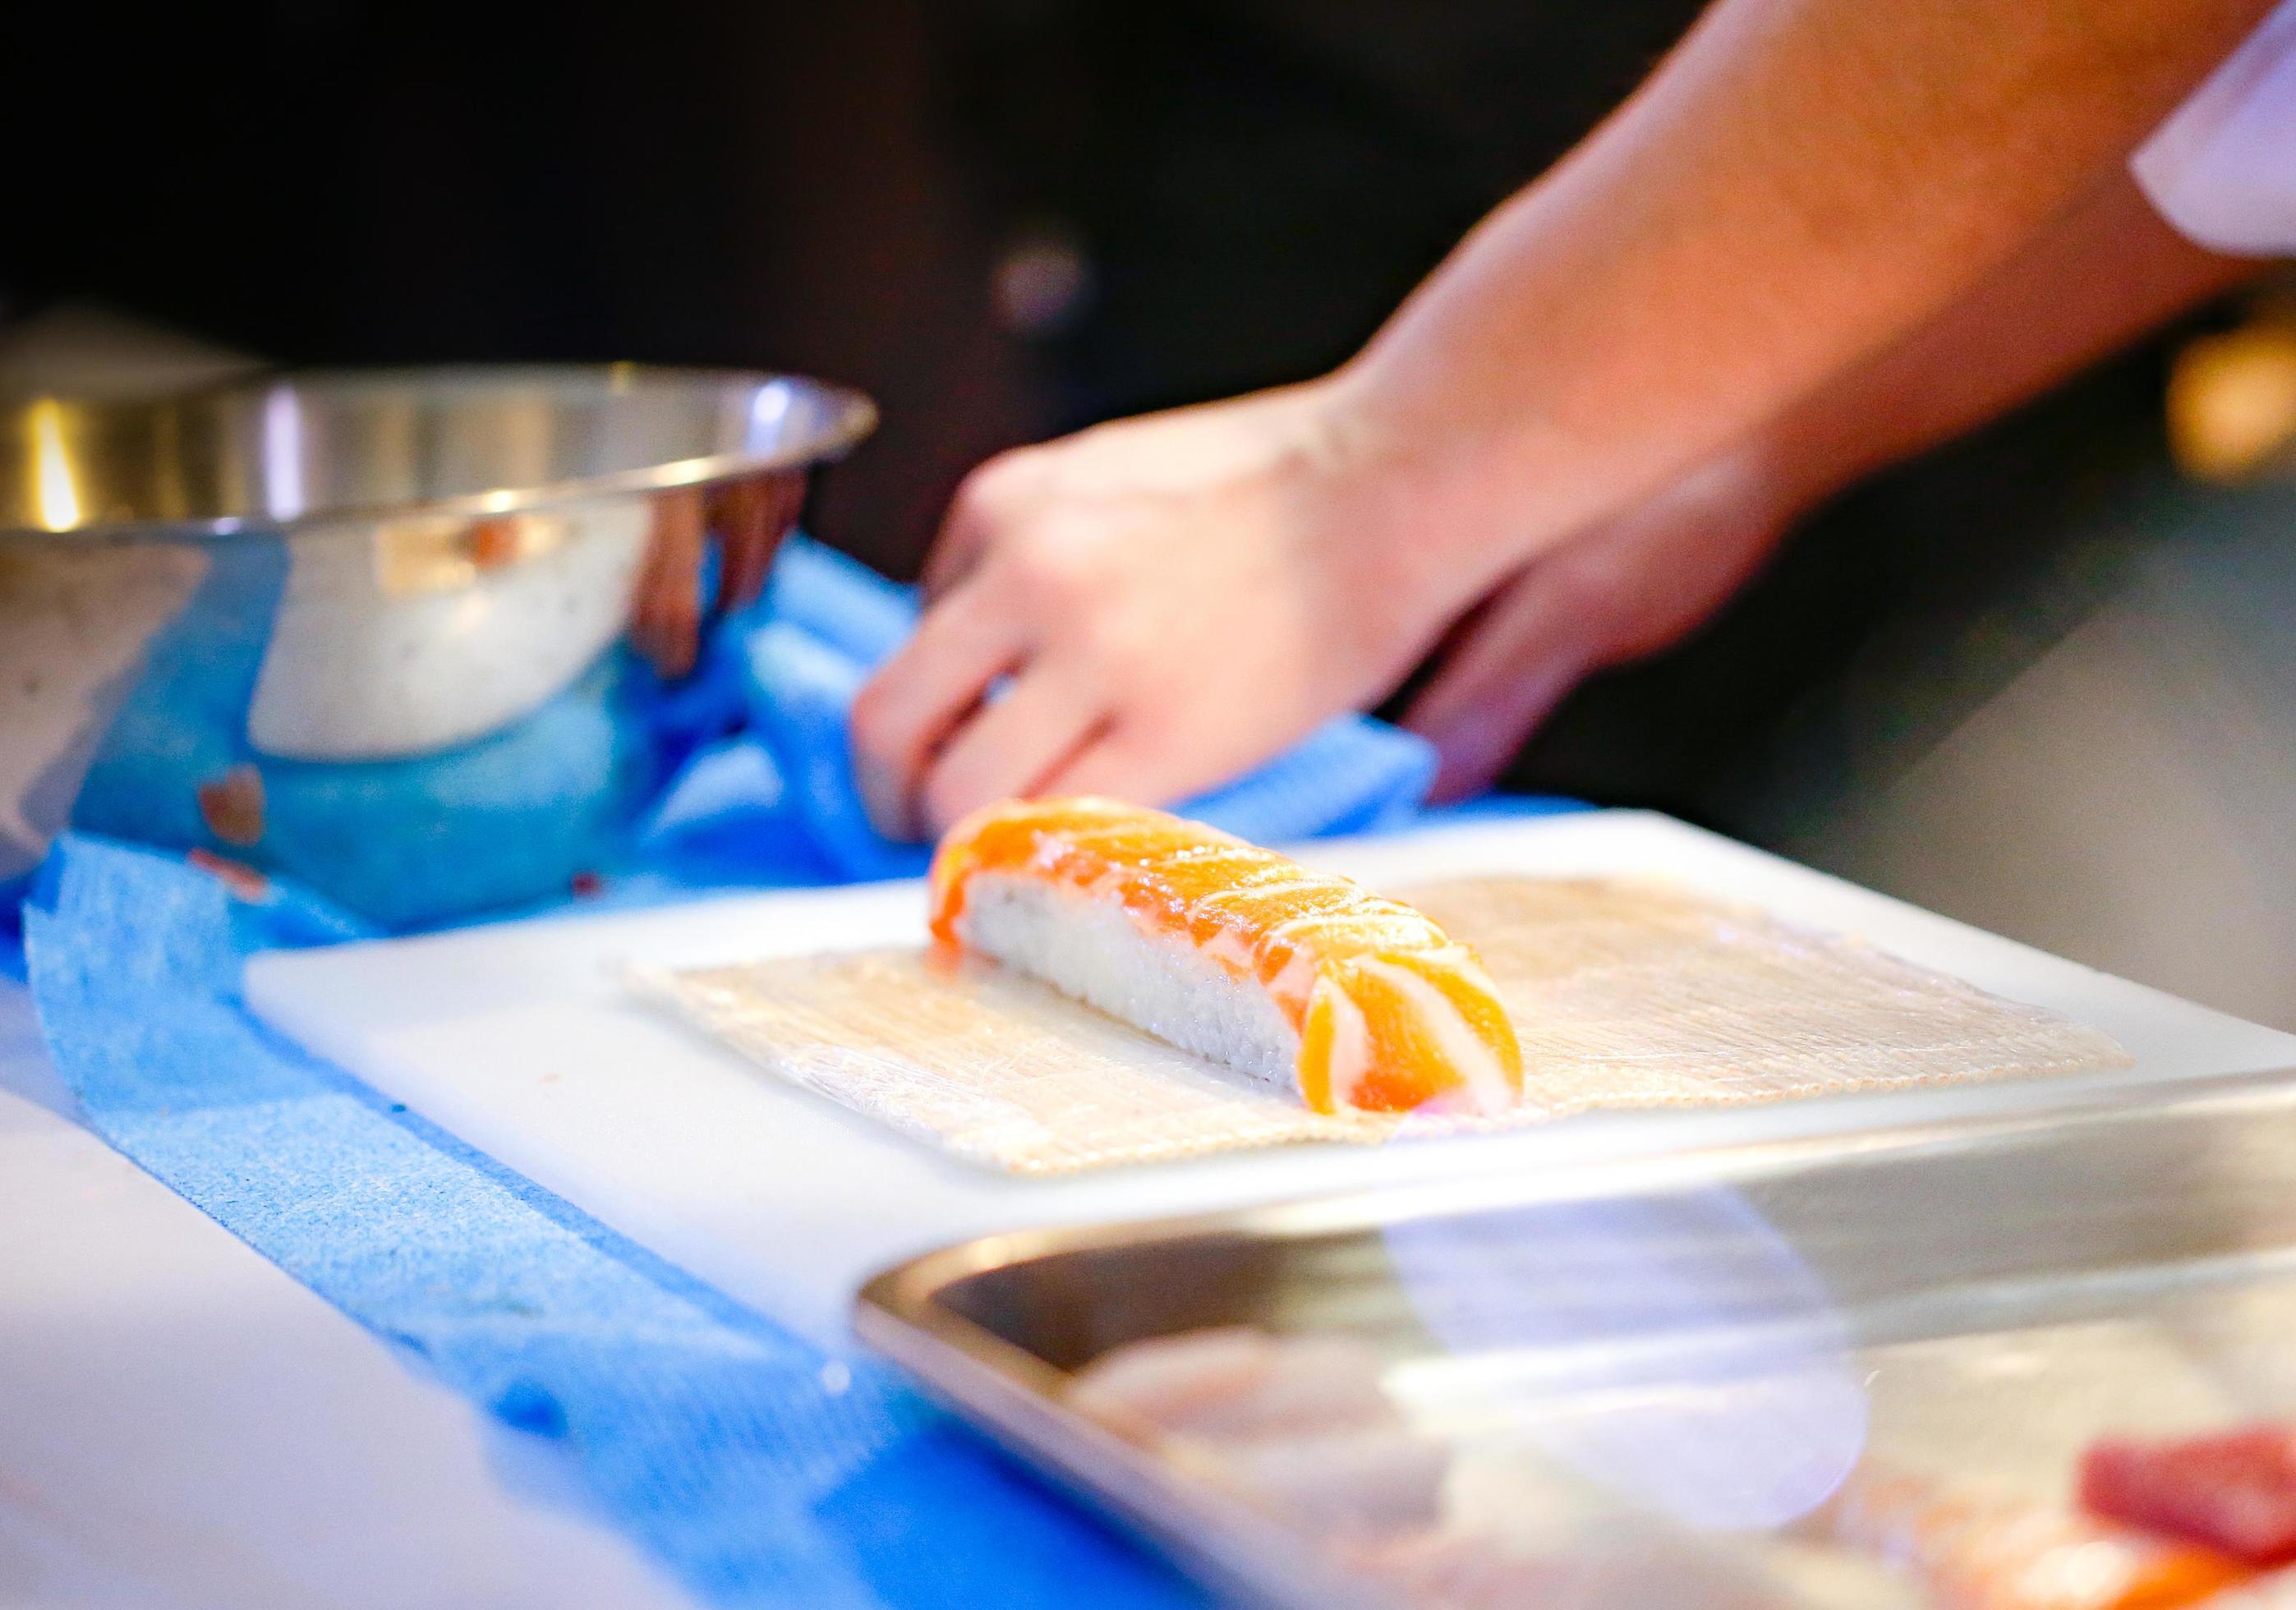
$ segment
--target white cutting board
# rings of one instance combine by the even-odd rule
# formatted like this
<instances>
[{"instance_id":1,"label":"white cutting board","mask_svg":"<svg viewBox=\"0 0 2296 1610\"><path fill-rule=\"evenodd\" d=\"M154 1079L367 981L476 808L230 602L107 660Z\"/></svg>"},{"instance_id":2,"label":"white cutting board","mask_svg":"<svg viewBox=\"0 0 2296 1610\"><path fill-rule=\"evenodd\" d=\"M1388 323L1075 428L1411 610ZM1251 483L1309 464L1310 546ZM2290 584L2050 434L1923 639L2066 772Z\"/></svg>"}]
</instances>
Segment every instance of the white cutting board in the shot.
<instances>
[{"instance_id":1,"label":"white cutting board","mask_svg":"<svg viewBox=\"0 0 2296 1610\"><path fill-rule=\"evenodd\" d=\"M1301 1147L1053 1179L1016 1179L955 1162L772 1075L626 992L623 967L725 964L772 954L921 940L924 894L917 883L713 898L643 912L570 916L256 957L246 983L251 1006L275 1027L696 1276L827 1341L842 1337L849 1294L873 1270L914 1253L975 1235L1070 1221L1171 1213L1492 1168L1543 1169L1729 1141L2045 1104L2078 1090L2296 1065L2296 1039L1977 931L1654 814L1616 811L1465 824L1396 837L1312 845L1301 858L1387 887L1438 875L1503 872L1654 875L1878 945L2012 998L2048 1006L2112 1033L2136 1059L2133 1070L2105 1075L1727 1110L1592 1114L1507 1135L1359 1147Z\"/></svg>"}]
</instances>

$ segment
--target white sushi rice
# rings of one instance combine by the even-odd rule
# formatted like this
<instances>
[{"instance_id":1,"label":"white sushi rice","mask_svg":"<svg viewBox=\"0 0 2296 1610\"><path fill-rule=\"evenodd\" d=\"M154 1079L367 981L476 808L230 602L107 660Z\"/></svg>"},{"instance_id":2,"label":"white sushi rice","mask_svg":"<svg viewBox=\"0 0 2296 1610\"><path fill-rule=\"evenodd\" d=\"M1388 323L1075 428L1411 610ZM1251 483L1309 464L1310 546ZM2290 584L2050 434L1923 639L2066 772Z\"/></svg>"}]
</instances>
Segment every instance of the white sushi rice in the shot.
<instances>
[{"instance_id":1,"label":"white sushi rice","mask_svg":"<svg viewBox=\"0 0 2296 1610\"><path fill-rule=\"evenodd\" d=\"M1183 1048L1283 1087L1294 1088L1300 1039L1266 989L1234 975L1187 939L1156 936L1141 928L1119 904L1036 879L981 871L969 879L956 929L965 947L1042 980L1067 994Z\"/></svg>"}]
</instances>

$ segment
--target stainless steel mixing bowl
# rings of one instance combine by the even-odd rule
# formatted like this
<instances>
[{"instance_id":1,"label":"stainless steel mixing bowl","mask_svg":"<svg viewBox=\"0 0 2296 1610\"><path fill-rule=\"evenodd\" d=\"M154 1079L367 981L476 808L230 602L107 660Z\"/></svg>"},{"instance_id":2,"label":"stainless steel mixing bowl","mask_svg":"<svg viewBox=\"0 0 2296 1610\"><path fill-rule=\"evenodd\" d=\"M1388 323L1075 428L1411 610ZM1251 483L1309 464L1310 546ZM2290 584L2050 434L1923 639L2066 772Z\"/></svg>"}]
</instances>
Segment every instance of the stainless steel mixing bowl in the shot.
<instances>
[{"instance_id":1,"label":"stainless steel mixing bowl","mask_svg":"<svg viewBox=\"0 0 2296 1610\"><path fill-rule=\"evenodd\" d=\"M0 411L0 883L28 870L66 825L293 875L387 925L421 922L552 894L610 855L705 711L678 711L677 690L712 613L754 593L774 547L797 518L809 467L846 453L873 428L874 407L857 392L794 376L618 366L299 374L148 403L36 399Z\"/></svg>"}]
</instances>

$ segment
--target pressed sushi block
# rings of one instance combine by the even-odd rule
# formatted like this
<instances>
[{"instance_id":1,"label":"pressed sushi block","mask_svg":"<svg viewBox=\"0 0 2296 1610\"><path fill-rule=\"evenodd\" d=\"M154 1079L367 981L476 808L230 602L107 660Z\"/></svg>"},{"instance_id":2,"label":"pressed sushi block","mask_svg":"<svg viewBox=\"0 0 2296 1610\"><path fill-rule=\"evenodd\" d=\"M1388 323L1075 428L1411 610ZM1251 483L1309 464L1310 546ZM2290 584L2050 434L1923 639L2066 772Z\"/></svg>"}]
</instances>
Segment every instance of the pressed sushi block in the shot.
<instances>
[{"instance_id":1,"label":"pressed sushi block","mask_svg":"<svg viewBox=\"0 0 2296 1610\"><path fill-rule=\"evenodd\" d=\"M1296 1090L1313 1111L1411 1111L1431 1102L1489 1113L1505 1109L1521 1092L1521 1055L1492 982L1473 953L1417 910L1195 822L1105 799L1074 798L1002 803L964 818L945 838L931 868L932 933L943 952L972 951L1013 967L1178 1047Z\"/></svg>"}]
</instances>

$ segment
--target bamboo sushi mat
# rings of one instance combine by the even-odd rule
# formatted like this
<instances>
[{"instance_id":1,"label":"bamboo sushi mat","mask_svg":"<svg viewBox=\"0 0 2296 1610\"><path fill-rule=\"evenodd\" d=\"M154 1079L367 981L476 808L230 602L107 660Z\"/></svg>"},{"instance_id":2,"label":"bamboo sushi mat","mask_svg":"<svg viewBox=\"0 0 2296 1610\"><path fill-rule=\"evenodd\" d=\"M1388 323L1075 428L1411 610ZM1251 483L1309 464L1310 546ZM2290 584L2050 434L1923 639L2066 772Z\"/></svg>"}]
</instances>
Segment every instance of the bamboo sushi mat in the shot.
<instances>
[{"instance_id":1,"label":"bamboo sushi mat","mask_svg":"<svg viewBox=\"0 0 2296 1610\"><path fill-rule=\"evenodd\" d=\"M2110 1037L2046 1011L2006 1001L1865 946L1660 885L1620 881L1503 877L1445 881L1399 892L1481 955L1513 1019L1526 1060L1524 1099L1505 1115L1313 1113L1292 1093L1201 1060L989 964L931 967L922 949L884 948L641 975L636 982L778 1075L975 1163L1022 1174L1054 1174L1308 1141L1371 1143L1401 1136L1488 1133L1593 1110L1734 1105L2125 1066L2130 1059Z\"/></svg>"}]
</instances>

